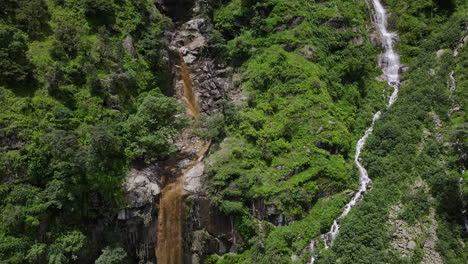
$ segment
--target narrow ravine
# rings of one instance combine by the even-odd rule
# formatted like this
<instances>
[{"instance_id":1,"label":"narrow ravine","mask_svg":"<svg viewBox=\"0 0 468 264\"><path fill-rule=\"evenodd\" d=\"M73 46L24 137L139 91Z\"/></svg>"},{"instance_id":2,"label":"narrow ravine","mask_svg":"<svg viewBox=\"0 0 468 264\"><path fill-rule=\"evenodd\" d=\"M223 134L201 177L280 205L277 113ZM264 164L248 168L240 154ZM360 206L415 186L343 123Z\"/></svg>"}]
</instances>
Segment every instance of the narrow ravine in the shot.
<instances>
[{"instance_id":1,"label":"narrow ravine","mask_svg":"<svg viewBox=\"0 0 468 264\"><path fill-rule=\"evenodd\" d=\"M162 182L163 186L161 197L159 204L159 211L157 233L157 242L155 250L156 258L158 264L178 264L183 263L183 232L184 214L185 210L184 206L184 183L185 175L194 167L201 162L209 147L210 143L199 138L193 135L191 131L193 126L184 130L181 135L183 145L177 155L162 164L163 169ZM183 83L182 87L176 91L177 96L180 101L184 103L188 115L192 117L195 121L198 120L200 114L198 101L188 67L184 61L180 51L178 51L178 62L179 76ZM180 167L180 163L184 161L188 163L181 171Z\"/></svg>"},{"instance_id":2,"label":"narrow ravine","mask_svg":"<svg viewBox=\"0 0 468 264\"><path fill-rule=\"evenodd\" d=\"M387 108L394 104L398 96L400 81L400 56L395 50L395 42L397 34L388 30L388 13L379 0L369 0L367 2L371 11L373 22L380 36L381 44L385 52L379 55L379 64L383 73L382 78L394 89L387 104ZM347 216L350 211L362 198L368 187L371 182L366 169L361 163L360 156L365 145L367 138L372 134L375 123L381 116L381 110L373 115L371 126L365 132L356 144L355 163L359 170L359 190L355 194L349 203L345 206L343 211L340 216L336 219L331 227L329 232L320 235L319 239L311 241L309 246L312 253L310 264L314 263L319 253L317 247L322 240L326 249L330 248L339 232L340 228L339 220Z\"/></svg>"}]
</instances>

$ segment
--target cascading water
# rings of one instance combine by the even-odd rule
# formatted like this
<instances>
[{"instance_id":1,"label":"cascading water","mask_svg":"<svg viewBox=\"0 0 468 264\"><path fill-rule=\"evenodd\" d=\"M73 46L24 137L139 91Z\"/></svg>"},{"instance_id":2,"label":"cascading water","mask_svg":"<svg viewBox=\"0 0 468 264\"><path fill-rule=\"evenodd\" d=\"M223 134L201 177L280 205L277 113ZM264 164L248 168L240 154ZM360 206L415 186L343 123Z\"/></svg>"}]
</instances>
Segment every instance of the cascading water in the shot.
<instances>
[{"instance_id":1,"label":"cascading water","mask_svg":"<svg viewBox=\"0 0 468 264\"><path fill-rule=\"evenodd\" d=\"M163 164L164 170L162 174L162 183L164 187L161 194L159 210L157 234L157 242L155 252L157 263L166 264L179 264L183 262L182 256L183 254L183 237L184 203L184 179L187 172L193 167L200 163L208 149L210 142L195 139L191 141L180 150L178 155L170 159ZM182 56L179 51L179 63L180 77L183 83L183 88L177 91L178 98L185 104L188 114L197 120L199 116L199 107L198 102L188 67L185 63ZM182 171L178 171L178 163L184 159L189 161L186 169ZM187 138L191 137L190 128L186 134Z\"/></svg>"},{"instance_id":2,"label":"cascading water","mask_svg":"<svg viewBox=\"0 0 468 264\"><path fill-rule=\"evenodd\" d=\"M394 89L387 104L387 108L394 104L397 98L399 90L400 78L399 69L400 71L400 58L399 54L395 52L394 41L397 36L395 32L388 32L388 18L386 10L379 0L368 0L367 2L371 10L373 10L373 20L380 36L384 53L379 55L379 65L382 69L384 78L390 86ZM359 139L356 146L355 163L359 170L360 180L359 190L345 207L342 213L334 222L329 232L321 235L319 239L324 241L325 248L331 247L340 229L339 220L345 217L363 196L366 191L371 181L366 170L360 161L360 156L366 141L369 136L373 131L375 123L381 116L381 110L373 115L371 126L365 132L364 136ZM312 252L310 263L314 263L318 254L314 251L320 240L312 240L309 246Z\"/></svg>"},{"instance_id":3,"label":"cascading water","mask_svg":"<svg viewBox=\"0 0 468 264\"><path fill-rule=\"evenodd\" d=\"M449 81L447 84L450 91L450 95L449 97L452 101L452 106L449 110L448 113L449 118L455 110L456 106L454 99L452 97L457 88L457 83L454 75L455 71L451 71L449 74ZM468 218L466 217L467 211L465 201L463 198L464 196L463 189L463 185L464 181L462 176L459 181L459 195L461 199L462 203L462 207L461 210L463 218L464 225L464 229L465 233L468 233ZM468 38L468 36L464 36L459 42L459 43L454 50L453 55L453 57L458 57L459 53L459 50L463 47L465 43L465 39ZM463 166L461 169L461 174L463 175L465 172L466 168ZM458 151L462 152L461 150Z\"/></svg>"}]
</instances>

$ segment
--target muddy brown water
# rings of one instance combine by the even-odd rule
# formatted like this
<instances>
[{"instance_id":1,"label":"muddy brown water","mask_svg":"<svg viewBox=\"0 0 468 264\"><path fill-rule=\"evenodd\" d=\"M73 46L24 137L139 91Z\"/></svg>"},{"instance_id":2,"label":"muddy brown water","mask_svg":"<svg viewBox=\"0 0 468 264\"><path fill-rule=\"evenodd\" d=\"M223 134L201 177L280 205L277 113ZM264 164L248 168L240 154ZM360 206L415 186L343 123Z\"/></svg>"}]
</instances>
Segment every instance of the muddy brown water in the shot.
<instances>
[{"instance_id":1,"label":"muddy brown water","mask_svg":"<svg viewBox=\"0 0 468 264\"><path fill-rule=\"evenodd\" d=\"M156 258L158 264L178 264L183 263L183 225L185 216L184 193L184 177L187 172L202 160L210 145L210 142L202 140L191 133L193 127L185 130L182 134L184 144L177 155L161 164L163 169L162 176L162 183L163 187L160 200L157 233L157 242L155 250ZM177 68L179 69L180 77L183 82L183 89L177 92L177 96L186 106L187 112L194 120L198 120L199 114L199 106L197 96L191 80L189 69L179 52L179 64ZM181 170L177 164L184 159L188 159L189 162L185 169Z\"/></svg>"}]
</instances>

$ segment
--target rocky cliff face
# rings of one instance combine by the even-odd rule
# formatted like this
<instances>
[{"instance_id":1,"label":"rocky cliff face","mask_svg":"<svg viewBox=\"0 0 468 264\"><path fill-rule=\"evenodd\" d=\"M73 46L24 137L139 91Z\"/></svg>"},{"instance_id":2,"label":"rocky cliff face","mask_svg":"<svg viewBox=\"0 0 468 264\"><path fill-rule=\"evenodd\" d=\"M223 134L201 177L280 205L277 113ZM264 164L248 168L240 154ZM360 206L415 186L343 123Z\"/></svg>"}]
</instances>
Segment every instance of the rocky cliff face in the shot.
<instances>
[{"instance_id":1,"label":"rocky cliff face","mask_svg":"<svg viewBox=\"0 0 468 264\"><path fill-rule=\"evenodd\" d=\"M211 22L202 17L201 11L196 2L187 0L158 0L155 5L165 14L174 20L177 28L165 34L167 46L166 59L169 63L168 73L173 81L169 94L182 98L178 93L183 90L184 82L180 67L182 60L187 67L193 87L196 93L201 115L208 116L222 111L222 103L229 93L230 70L226 68L222 62L210 57L207 40L212 27ZM215 253L220 254L236 251L235 244L243 239L233 228L233 219L218 211L213 201L209 200L206 185L205 165L202 160L196 164L187 151L187 146L196 146L199 140L188 132L184 130L177 138L175 142L180 151L185 153L174 165L179 172L184 172L183 194L186 198L186 219L183 235L184 263L200 263L204 256ZM166 165L162 163L138 169L133 169L129 172L124 186L128 200L128 207L118 213L118 222L121 229L121 236L128 248L128 252L134 252L134 257L139 263L156 262L153 248L156 248L159 204L161 198L162 180ZM123 44L131 54L131 40L127 39Z\"/></svg>"},{"instance_id":2,"label":"rocky cliff face","mask_svg":"<svg viewBox=\"0 0 468 264\"><path fill-rule=\"evenodd\" d=\"M208 115L221 111L221 103L225 96L228 89L228 81L227 83L228 72L225 66L222 62L217 61L209 56L207 43L208 35L211 25L206 19L200 18L195 18L181 25L179 29L174 33L170 33L171 40L169 48L173 57L177 57L179 51L184 61L188 66L190 70L190 76L197 92L197 96L200 104L201 112ZM182 79L175 76L173 86L178 91L183 84Z\"/></svg>"}]
</instances>

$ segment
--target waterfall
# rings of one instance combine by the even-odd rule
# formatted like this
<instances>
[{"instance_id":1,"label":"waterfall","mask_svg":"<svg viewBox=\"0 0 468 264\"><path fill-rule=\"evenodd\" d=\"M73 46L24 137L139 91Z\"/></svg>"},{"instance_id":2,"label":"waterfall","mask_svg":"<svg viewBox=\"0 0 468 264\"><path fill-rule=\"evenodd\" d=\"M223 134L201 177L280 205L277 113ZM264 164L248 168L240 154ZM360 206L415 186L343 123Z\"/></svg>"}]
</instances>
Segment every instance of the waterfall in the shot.
<instances>
[{"instance_id":1,"label":"waterfall","mask_svg":"<svg viewBox=\"0 0 468 264\"><path fill-rule=\"evenodd\" d=\"M189 70L186 64L180 51L178 52L179 58L179 66L181 78L183 82L183 90L178 92L182 93L179 96L186 106L189 115L191 115L196 121L198 118L200 113L198 101L195 91L193 87L192 81Z\"/></svg>"},{"instance_id":2,"label":"waterfall","mask_svg":"<svg viewBox=\"0 0 468 264\"><path fill-rule=\"evenodd\" d=\"M178 264L183 263L183 234L184 210L184 182L185 176L191 169L200 163L208 149L210 142L191 137L191 132L185 133L186 139L190 138L176 156L169 159L163 163L162 181L163 187L159 204L159 210L157 232L157 241L155 251L157 263L168 264ZM179 64L177 67L180 71L180 78L183 83L182 89L178 90L177 94L180 100L185 104L188 114L197 120L200 114L198 100L190 75L189 69L179 51ZM184 159L188 159L189 162L184 170L180 171L178 163Z\"/></svg>"},{"instance_id":3,"label":"waterfall","mask_svg":"<svg viewBox=\"0 0 468 264\"><path fill-rule=\"evenodd\" d=\"M380 36L384 52L379 55L379 65L382 70L384 78L393 89L392 93L387 104L387 108L394 104L397 98L399 90L400 78L399 69L400 71L400 56L395 51L394 43L397 36L395 32L388 32L388 15L385 8L382 5L379 0L367 0L369 6L373 11L373 21ZM324 241L325 248L330 248L339 232L340 227L339 220L347 216L351 209L361 200L371 181L365 168L361 163L360 156L365 145L367 139L373 131L375 123L381 116L382 111L379 111L373 115L371 126L366 130L364 134L359 140L356 145L355 159L354 161L359 170L359 180L360 182L359 189L348 204L346 204L340 216L336 219L331 227L329 232L321 235L319 239ZM315 250L319 243L319 240L312 240L309 246L312 253L310 264L313 264L318 254Z\"/></svg>"},{"instance_id":4,"label":"waterfall","mask_svg":"<svg viewBox=\"0 0 468 264\"><path fill-rule=\"evenodd\" d=\"M183 176L178 177L175 182L171 183L169 178L172 173L168 170L163 176L165 187L163 188L160 202L157 233L158 233L155 251L157 263L172 264L182 263L182 230L184 215L183 184Z\"/></svg>"},{"instance_id":5,"label":"waterfall","mask_svg":"<svg viewBox=\"0 0 468 264\"><path fill-rule=\"evenodd\" d=\"M450 94L449 98L450 98L452 102L452 107L449 109L448 114L449 118L455 110L456 106L455 101L452 97L457 88L457 83L454 74L455 72L452 70L449 74L449 80L447 83L448 89L450 90ZM463 185L463 181L464 183L463 177L459 178L459 195L462 202L462 206L461 211L463 218L464 225L464 229L465 233L468 233L468 219L466 215L467 213L466 204L464 200ZM465 43L465 39L468 38L468 36L464 36L466 37L461 38L458 44L455 48L453 53L453 57L458 57L459 53L459 50L463 47ZM462 165L461 171L461 175L463 176L466 168ZM457 150L460 151L461 153L461 150Z\"/></svg>"}]
</instances>

